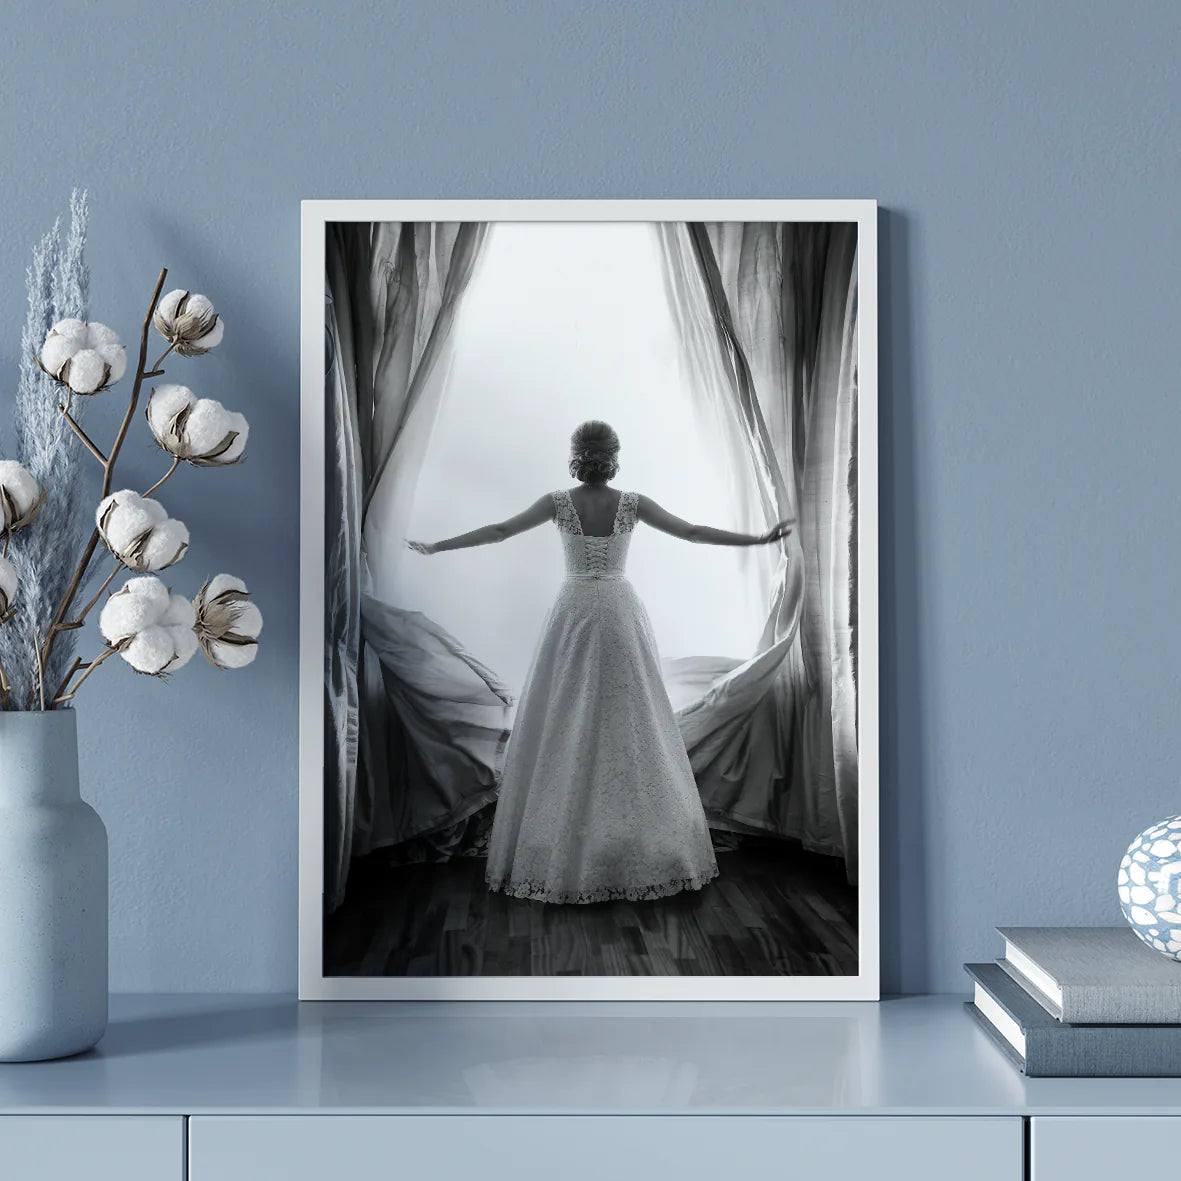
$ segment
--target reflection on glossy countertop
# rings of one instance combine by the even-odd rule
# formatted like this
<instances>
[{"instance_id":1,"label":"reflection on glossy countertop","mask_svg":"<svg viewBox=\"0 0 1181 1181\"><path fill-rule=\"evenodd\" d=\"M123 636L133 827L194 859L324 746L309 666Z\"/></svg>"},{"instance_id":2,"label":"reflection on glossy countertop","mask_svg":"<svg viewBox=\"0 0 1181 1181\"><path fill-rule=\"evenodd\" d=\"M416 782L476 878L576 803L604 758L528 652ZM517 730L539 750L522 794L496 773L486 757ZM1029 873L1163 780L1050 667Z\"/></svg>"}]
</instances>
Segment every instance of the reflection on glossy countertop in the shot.
<instances>
[{"instance_id":1,"label":"reflection on glossy countertop","mask_svg":"<svg viewBox=\"0 0 1181 1181\"><path fill-rule=\"evenodd\" d=\"M345 1112L820 1113L883 1113L1176 1112L1181 1106L1181 1080L1025 1080L966 1015L958 998L902 998L875 1003L305 1002L270 996L114 997L110 1030L96 1050L72 1060L0 1067L0 1112Z\"/></svg>"}]
</instances>

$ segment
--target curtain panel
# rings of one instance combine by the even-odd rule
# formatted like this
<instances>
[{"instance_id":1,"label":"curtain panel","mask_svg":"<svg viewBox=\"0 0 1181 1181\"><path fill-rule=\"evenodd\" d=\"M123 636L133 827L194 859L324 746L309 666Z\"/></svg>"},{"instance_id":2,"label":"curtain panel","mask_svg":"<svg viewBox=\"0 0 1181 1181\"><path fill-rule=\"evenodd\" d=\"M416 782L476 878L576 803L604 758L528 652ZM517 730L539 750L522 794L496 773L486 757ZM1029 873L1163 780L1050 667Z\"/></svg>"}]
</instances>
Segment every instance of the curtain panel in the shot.
<instances>
[{"instance_id":1,"label":"curtain panel","mask_svg":"<svg viewBox=\"0 0 1181 1181\"><path fill-rule=\"evenodd\" d=\"M843 856L853 879L857 870L856 563L856 495L857 305L855 224L662 224L659 229L669 298L681 337L685 372L698 411L720 442L741 527L760 530L785 517L796 518L796 530L783 547L767 547L755 559L769 607L764 632L751 659L716 679L704 695L681 712L683 731L710 819L746 831L767 831L798 838L809 848Z\"/></svg>"},{"instance_id":2,"label":"curtain panel","mask_svg":"<svg viewBox=\"0 0 1181 1181\"><path fill-rule=\"evenodd\" d=\"M450 637L421 617L373 600L368 556L377 531L368 523L375 495L396 477L410 426L417 422L433 423L442 383L431 378L447 346L457 306L477 264L488 226L478 223L332 223L326 232L326 376L325 769L325 904L331 910L342 902L351 858L373 848L455 822L487 802L512 703L501 686ZM439 716L457 714L461 741L443 740L448 753L426 760L419 753L437 732ZM465 763L462 792L447 787L457 763ZM407 701L434 702L412 711Z\"/></svg>"}]
</instances>

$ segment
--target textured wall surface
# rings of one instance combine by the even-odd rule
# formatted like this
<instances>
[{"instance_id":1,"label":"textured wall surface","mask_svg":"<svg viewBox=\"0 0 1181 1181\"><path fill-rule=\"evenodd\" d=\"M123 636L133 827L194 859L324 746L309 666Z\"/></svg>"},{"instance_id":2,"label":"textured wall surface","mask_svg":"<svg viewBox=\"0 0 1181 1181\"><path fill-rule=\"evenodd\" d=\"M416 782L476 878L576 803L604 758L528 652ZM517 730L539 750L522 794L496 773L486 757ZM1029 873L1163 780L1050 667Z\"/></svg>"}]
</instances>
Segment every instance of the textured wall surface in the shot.
<instances>
[{"instance_id":1,"label":"textured wall surface","mask_svg":"<svg viewBox=\"0 0 1181 1181\"><path fill-rule=\"evenodd\" d=\"M205 3L7 4L0 15L0 214L0 371L13 386L28 249L80 183L92 191L93 315L133 336L158 266L166 262L177 282L214 295L228 328L217 354L170 371L251 417L250 462L227 472L183 472L170 501L195 534L177 589L223 568L245 577L267 614L263 653L250 672L221 675L196 663L165 687L109 667L85 686L83 787L112 834L112 984L135 990L290 990L295 984L297 792L296 663L299 199L309 197L877 197L881 213L883 987L889 991L962 990L959 961L994 952L993 923L1120 922L1113 880L1126 841L1150 820L1181 809L1176 616L1181 478L1177 335L1181 168L1175 137L1181 36L1174 3L829 4L660 2ZM159 461L140 425L125 468L131 486L152 479Z\"/></svg>"}]
</instances>

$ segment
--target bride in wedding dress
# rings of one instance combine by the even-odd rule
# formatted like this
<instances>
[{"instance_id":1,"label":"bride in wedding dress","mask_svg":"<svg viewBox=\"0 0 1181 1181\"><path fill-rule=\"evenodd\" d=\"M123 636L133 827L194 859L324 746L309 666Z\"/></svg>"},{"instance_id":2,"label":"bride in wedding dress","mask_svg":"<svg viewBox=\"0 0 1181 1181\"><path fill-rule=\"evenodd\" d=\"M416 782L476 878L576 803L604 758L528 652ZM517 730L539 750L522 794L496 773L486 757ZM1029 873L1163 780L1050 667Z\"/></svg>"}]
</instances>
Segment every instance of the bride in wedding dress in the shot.
<instances>
[{"instance_id":1,"label":"bride in wedding dress","mask_svg":"<svg viewBox=\"0 0 1181 1181\"><path fill-rule=\"evenodd\" d=\"M407 542L416 553L431 554L499 542L551 521L558 527L565 555L566 577L544 627L520 701L507 751L490 840L487 873L489 889L552 904L654 899L705 886L718 872L703 808L667 692L649 615L623 571L632 534L639 522L690 542L732 546L773 544L787 537L792 527L787 521L758 536L691 524L669 513L648 497L608 487L618 471L619 438L605 422L583 423L572 435L569 469L579 487L546 494L516 517L435 543Z\"/></svg>"}]
</instances>

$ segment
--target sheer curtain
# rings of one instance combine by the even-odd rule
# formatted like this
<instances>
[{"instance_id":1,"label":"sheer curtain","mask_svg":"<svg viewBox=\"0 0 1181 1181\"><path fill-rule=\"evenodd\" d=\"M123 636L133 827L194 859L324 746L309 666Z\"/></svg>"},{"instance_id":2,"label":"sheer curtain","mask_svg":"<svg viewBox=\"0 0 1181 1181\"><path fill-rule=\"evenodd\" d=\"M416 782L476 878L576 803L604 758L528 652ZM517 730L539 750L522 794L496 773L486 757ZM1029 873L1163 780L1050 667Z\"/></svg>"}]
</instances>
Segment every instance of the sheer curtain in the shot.
<instances>
[{"instance_id":1,"label":"sheer curtain","mask_svg":"<svg viewBox=\"0 0 1181 1181\"><path fill-rule=\"evenodd\" d=\"M442 386L435 371L446 363L454 314L479 258L488 227L477 223L335 223L328 227L326 245L327 419L325 637L325 900L330 910L342 902L350 858L381 844L401 840L461 819L490 800L512 701L494 677L430 620L373 599L368 575L370 551L388 535L389 516L373 506L398 502L390 490L413 481L421 446L410 446L433 425Z\"/></svg>"},{"instance_id":2,"label":"sheer curtain","mask_svg":"<svg viewBox=\"0 0 1181 1181\"><path fill-rule=\"evenodd\" d=\"M796 517L798 524L788 543L754 552L754 564L768 600L767 622L753 658L732 668L715 662L678 662L669 670L672 681L696 687L699 695L679 715L706 808L715 823L799 838L809 848L844 856L851 878L857 877L857 764L855 658L856 227L851 225L737 224L663 224L659 227L668 292L684 347L685 371L695 404L726 455L734 507L742 527L760 531L781 517Z\"/></svg>"}]
</instances>

